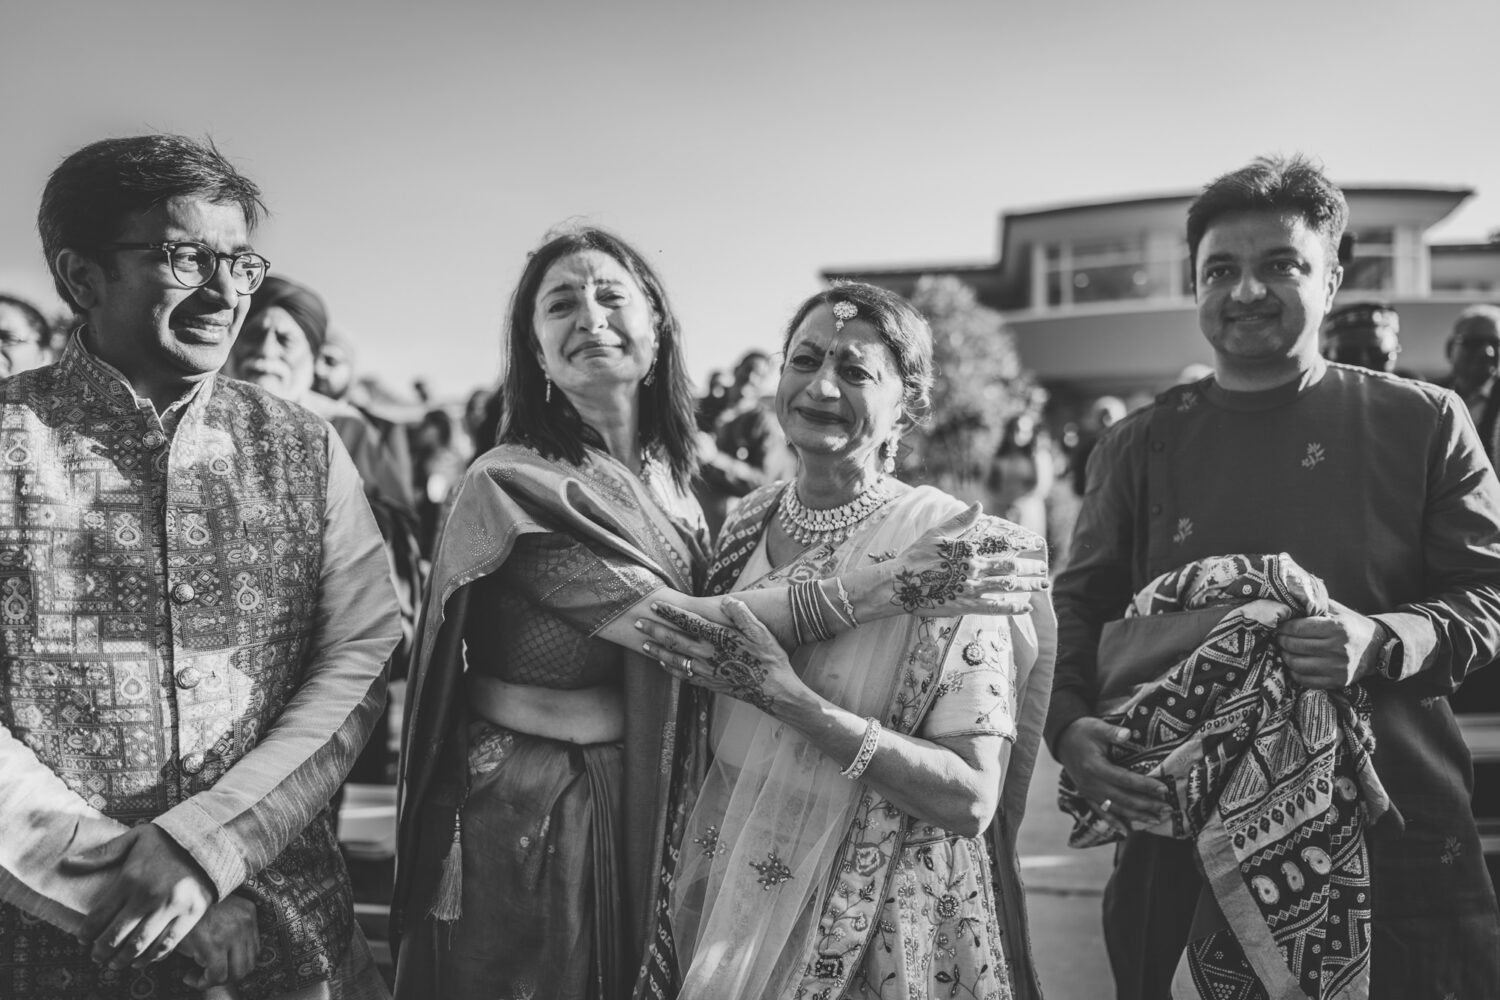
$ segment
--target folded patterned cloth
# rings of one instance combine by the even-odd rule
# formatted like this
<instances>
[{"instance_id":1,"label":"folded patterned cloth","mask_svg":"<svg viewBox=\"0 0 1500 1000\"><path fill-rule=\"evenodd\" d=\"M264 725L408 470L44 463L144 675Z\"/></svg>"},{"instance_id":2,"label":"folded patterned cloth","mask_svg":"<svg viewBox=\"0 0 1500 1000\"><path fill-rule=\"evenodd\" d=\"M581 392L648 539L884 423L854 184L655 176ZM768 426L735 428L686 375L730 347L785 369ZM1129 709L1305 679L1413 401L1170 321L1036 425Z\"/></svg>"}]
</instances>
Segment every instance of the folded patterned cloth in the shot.
<instances>
[{"instance_id":1,"label":"folded patterned cloth","mask_svg":"<svg viewBox=\"0 0 1500 1000\"><path fill-rule=\"evenodd\" d=\"M1196 928L1174 977L1173 997L1361 998L1368 995L1370 885L1365 830L1391 807L1370 760L1374 745L1367 694L1360 685L1334 691L1304 689L1291 681L1274 642L1276 626L1290 618L1326 614L1329 600L1324 584L1285 555L1221 555L1191 563L1154 580L1135 597L1125 617L1183 613L1224 606L1225 614L1196 647L1182 657L1180 635L1152 678L1099 705L1104 720L1130 731L1129 745L1112 749L1115 764L1163 781L1173 795L1169 817L1145 832L1194 841L1207 888L1224 919L1222 926ZM1121 838L1063 774L1058 805L1076 819L1069 844L1085 848ZM1132 670L1138 675L1151 650L1131 649Z\"/></svg>"}]
</instances>

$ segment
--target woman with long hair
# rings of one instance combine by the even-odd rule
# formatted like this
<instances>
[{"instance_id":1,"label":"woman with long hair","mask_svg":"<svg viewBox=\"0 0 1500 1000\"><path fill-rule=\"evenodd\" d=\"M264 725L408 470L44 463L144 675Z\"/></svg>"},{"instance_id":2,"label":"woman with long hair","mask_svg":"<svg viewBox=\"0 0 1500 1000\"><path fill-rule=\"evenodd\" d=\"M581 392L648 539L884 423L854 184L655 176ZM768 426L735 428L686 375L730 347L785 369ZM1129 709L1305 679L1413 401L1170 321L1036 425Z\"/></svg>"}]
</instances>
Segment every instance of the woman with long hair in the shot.
<instances>
[{"instance_id":1,"label":"woman with long hair","mask_svg":"<svg viewBox=\"0 0 1500 1000\"><path fill-rule=\"evenodd\" d=\"M687 489L694 467L693 397L684 371L680 331L658 275L635 249L607 232L589 227L555 236L530 256L510 304L501 443L469 467L439 543L407 701L393 935L400 938L396 993L409 998L614 997L675 994L677 970L670 939L651 933L664 906L676 837L704 768L702 707L694 692L643 652L639 626L663 600L723 619L715 604L692 598L703 580L706 540L702 518ZM802 631L833 635L895 613L896 575L937 572L946 535L964 532L975 516L965 513L882 565L866 566L792 602L786 588L756 597L754 611L790 647ZM953 606L993 609L1024 603L1028 588L1043 585L1011 561L990 558L970 564L929 613Z\"/></svg>"}]
</instances>

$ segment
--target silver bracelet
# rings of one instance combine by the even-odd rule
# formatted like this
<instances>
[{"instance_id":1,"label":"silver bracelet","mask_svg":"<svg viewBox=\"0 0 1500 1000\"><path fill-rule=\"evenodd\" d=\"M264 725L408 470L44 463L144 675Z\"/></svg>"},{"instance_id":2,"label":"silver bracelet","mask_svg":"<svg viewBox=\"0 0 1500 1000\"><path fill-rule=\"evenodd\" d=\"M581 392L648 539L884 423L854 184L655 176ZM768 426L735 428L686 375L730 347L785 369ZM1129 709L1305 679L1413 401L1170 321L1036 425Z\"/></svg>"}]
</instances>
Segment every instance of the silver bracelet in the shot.
<instances>
[{"instance_id":1,"label":"silver bracelet","mask_svg":"<svg viewBox=\"0 0 1500 1000\"><path fill-rule=\"evenodd\" d=\"M867 724L860 747L854 759L848 767L841 772L842 776L850 780L858 780L872 761L875 754L883 727L877 719L871 717L866 720Z\"/></svg>"}]
</instances>

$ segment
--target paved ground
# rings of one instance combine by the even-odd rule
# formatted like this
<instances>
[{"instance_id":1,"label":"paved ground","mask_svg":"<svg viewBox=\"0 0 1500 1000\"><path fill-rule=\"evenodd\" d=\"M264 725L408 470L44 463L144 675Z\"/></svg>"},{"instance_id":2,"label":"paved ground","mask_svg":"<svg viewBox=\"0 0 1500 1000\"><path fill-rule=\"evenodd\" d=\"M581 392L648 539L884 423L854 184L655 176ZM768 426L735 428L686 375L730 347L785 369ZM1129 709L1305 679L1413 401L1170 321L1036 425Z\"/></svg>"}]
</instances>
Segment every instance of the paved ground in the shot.
<instances>
[{"instance_id":1,"label":"paved ground","mask_svg":"<svg viewBox=\"0 0 1500 1000\"><path fill-rule=\"evenodd\" d=\"M1115 995L1099 924L1102 888L1111 868L1112 849L1105 847L1076 851L1065 844L1070 824L1055 804L1059 766L1042 750L1032 784L1019 844L1036 960L1046 1000L1101 1000Z\"/></svg>"}]
</instances>

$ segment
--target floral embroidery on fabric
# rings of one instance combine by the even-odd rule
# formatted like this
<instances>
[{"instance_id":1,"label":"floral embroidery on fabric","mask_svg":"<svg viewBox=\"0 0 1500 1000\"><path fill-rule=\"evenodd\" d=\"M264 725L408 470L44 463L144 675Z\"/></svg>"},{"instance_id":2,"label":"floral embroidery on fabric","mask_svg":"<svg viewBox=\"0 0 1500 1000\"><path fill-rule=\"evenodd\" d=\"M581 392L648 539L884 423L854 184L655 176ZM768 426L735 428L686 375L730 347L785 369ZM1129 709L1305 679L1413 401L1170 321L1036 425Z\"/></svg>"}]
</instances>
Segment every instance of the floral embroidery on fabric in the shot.
<instances>
[{"instance_id":1,"label":"floral embroidery on fabric","mask_svg":"<svg viewBox=\"0 0 1500 1000\"><path fill-rule=\"evenodd\" d=\"M895 867L892 889L876 927L865 964L851 984L847 997L889 1000L935 997L958 997L1007 1000L1012 996L1007 963L998 939L986 930L996 925L996 912L989 877L988 856L982 841L947 837L931 842L907 845Z\"/></svg>"},{"instance_id":2,"label":"floral embroidery on fabric","mask_svg":"<svg viewBox=\"0 0 1500 1000\"><path fill-rule=\"evenodd\" d=\"M1311 470L1326 459L1325 451L1322 445L1316 442L1309 442L1306 449L1306 453L1300 463L1303 468Z\"/></svg>"},{"instance_id":3,"label":"floral embroidery on fabric","mask_svg":"<svg viewBox=\"0 0 1500 1000\"><path fill-rule=\"evenodd\" d=\"M759 873L758 883L767 891L776 887L791 879L793 875L774 849L769 852L767 860L763 862L750 862L750 867Z\"/></svg>"},{"instance_id":4,"label":"floral embroidery on fabric","mask_svg":"<svg viewBox=\"0 0 1500 1000\"><path fill-rule=\"evenodd\" d=\"M1449 836L1445 838L1443 850L1440 859L1443 864L1452 864L1462 855L1462 842L1457 836Z\"/></svg>"},{"instance_id":5,"label":"floral embroidery on fabric","mask_svg":"<svg viewBox=\"0 0 1500 1000\"><path fill-rule=\"evenodd\" d=\"M721 852L719 841L719 828L714 825L708 825L702 836L694 838L694 842L700 846L705 857L712 858L718 856Z\"/></svg>"},{"instance_id":6,"label":"floral embroidery on fabric","mask_svg":"<svg viewBox=\"0 0 1500 1000\"><path fill-rule=\"evenodd\" d=\"M489 774L498 769L515 745L517 734L509 730L499 728L481 719L470 724L468 758L470 776Z\"/></svg>"},{"instance_id":7,"label":"floral embroidery on fabric","mask_svg":"<svg viewBox=\"0 0 1500 1000\"><path fill-rule=\"evenodd\" d=\"M1181 396L1176 410L1180 413L1186 413L1191 411L1196 405L1198 401L1198 393L1194 391L1187 391Z\"/></svg>"}]
</instances>

